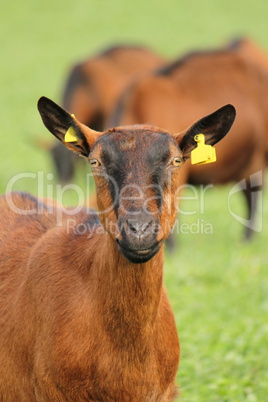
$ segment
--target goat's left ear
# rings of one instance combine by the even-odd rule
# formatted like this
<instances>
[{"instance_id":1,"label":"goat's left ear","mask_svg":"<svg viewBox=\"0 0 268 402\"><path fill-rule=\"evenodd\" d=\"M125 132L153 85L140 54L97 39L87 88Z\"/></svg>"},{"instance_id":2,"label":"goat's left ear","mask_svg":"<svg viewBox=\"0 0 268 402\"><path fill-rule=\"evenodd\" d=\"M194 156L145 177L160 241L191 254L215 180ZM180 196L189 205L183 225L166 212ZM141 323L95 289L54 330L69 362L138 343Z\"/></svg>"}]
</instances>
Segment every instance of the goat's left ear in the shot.
<instances>
[{"instance_id":1,"label":"goat's left ear","mask_svg":"<svg viewBox=\"0 0 268 402\"><path fill-rule=\"evenodd\" d=\"M190 127L183 132L179 134L174 136L174 137L183 153L183 158L189 158L192 150L197 147L197 143L194 139L195 135L202 133L205 137L205 143L209 145L214 145L219 141L227 134L231 127L234 121L236 114L235 106L229 105L224 106L213 113L204 117L196 122Z\"/></svg>"},{"instance_id":2,"label":"goat's left ear","mask_svg":"<svg viewBox=\"0 0 268 402\"><path fill-rule=\"evenodd\" d=\"M87 157L94 143L102 133L93 130L81 123L72 115L51 100L45 97L41 97L38 102L38 109L44 124L48 130L68 148L73 151L83 156Z\"/></svg>"}]
</instances>

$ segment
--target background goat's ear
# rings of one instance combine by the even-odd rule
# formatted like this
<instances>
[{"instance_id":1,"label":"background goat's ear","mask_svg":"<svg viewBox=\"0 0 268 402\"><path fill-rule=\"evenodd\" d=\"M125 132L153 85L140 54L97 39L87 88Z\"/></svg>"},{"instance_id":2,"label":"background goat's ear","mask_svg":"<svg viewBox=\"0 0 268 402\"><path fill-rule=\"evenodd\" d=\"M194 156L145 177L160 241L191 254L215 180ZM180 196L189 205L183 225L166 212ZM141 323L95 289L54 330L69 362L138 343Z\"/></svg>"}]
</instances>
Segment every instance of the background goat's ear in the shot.
<instances>
[{"instance_id":1,"label":"background goat's ear","mask_svg":"<svg viewBox=\"0 0 268 402\"><path fill-rule=\"evenodd\" d=\"M38 102L38 109L44 124L48 130L66 146L71 150L83 156L87 157L96 139L102 134L91 129L81 123L72 115L51 100L45 97L41 97Z\"/></svg>"},{"instance_id":2,"label":"background goat's ear","mask_svg":"<svg viewBox=\"0 0 268 402\"><path fill-rule=\"evenodd\" d=\"M205 143L209 145L214 145L219 141L227 134L231 127L235 119L236 114L236 110L233 106L229 104L219 109L213 113L204 117L196 122L191 127L187 129L183 132L174 136L179 146L182 151L185 158L189 158L191 151L198 145L194 139L194 135L202 133L205 137Z\"/></svg>"}]
</instances>

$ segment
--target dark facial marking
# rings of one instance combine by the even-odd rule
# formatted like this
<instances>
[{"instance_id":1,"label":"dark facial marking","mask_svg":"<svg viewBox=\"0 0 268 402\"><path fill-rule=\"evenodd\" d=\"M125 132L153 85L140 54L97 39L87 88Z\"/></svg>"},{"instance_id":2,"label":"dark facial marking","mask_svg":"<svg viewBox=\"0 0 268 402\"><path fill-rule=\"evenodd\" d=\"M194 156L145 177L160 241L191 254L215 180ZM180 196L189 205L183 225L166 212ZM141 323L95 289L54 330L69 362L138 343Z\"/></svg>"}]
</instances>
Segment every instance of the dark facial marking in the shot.
<instances>
[{"instance_id":1,"label":"dark facial marking","mask_svg":"<svg viewBox=\"0 0 268 402\"><path fill-rule=\"evenodd\" d=\"M167 164L170 158L170 138L168 135L162 134L156 142L152 143L152 145L149 149L147 155L147 163L151 171L151 182L153 191L156 198L157 205L158 209L161 209L163 198L163 191L165 187L165 176L166 178L165 172Z\"/></svg>"},{"instance_id":2,"label":"dark facial marking","mask_svg":"<svg viewBox=\"0 0 268 402\"><path fill-rule=\"evenodd\" d=\"M108 134L107 138L103 138L102 147L101 158L107 172L109 181L109 190L114 206L115 214L118 215L119 201L119 195L125 179L127 173L125 167L125 163L126 155L122 152L120 152L118 139L110 134Z\"/></svg>"},{"instance_id":3,"label":"dark facial marking","mask_svg":"<svg viewBox=\"0 0 268 402\"><path fill-rule=\"evenodd\" d=\"M112 132L101 138L99 142L102 148L101 155L102 163L104 164L108 177L113 177L109 182L109 191L114 204L115 213L118 215L119 202L118 196L124 185L127 185L127 177L132 171L132 183L139 186L144 185L151 188L151 197L155 197L158 209L161 209L162 199L162 194L165 184L165 171L167 163L170 158L170 136L165 133L147 131L138 129L135 131L127 131ZM146 179L146 172L148 175Z\"/></svg>"}]
</instances>

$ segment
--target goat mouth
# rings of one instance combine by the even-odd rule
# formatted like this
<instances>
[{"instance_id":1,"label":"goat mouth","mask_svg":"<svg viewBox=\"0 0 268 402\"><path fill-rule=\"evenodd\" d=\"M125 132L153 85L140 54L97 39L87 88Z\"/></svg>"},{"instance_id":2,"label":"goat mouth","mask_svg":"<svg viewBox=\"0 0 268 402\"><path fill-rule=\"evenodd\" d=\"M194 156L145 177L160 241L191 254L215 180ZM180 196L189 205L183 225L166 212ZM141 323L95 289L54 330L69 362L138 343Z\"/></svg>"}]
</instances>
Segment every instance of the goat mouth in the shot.
<instances>
[{"instance_id":1,"label":"goat mouth","mask_svg":"<svg viewBox=\"0 0 268 402\"><path fill-rule=\"evenodd\" d=\"M123 245L122 242L120 242L117 238L117 245L121 254L123 254L125 258L127 258L130 262L135 263L143 263L149 261L159 250L161 243L162 242L158 242L151 247L150 248L142 249L133 249L128 246Z\"/></svg>"},{"instance_id":2,"label":"goat mouth","mask_svg":"<svg viewBox=\"0 0 268 402\"><path fill-rule=\"evenodd\" d=\"M152 249L150 248L151 249L137 250L136 249L136 253L139 255L146 255L151 252Z\"/></svg>"}]
</instances>

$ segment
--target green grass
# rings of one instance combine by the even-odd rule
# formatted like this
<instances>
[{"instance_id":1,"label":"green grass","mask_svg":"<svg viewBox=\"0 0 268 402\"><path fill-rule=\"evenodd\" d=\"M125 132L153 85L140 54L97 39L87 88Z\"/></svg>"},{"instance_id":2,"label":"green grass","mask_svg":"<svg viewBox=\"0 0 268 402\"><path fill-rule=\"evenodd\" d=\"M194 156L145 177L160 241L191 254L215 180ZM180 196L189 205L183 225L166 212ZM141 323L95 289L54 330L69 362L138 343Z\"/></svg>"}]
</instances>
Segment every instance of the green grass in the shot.
<instances>
[{"instance_id":1,"label":"green grass","mask_svg":"<svg viewBox=\"0 0 268 402\"><path fill-rule=\"evenodd\" d=\"M210 222L213 227L213 234L181 234L178 239L178 250L174 256L167 255L166 272L166 283L175 313L179 331L182 352L178 380L181 385L181 400L189 402L210 401L264 401L268 392L268 368L266 347L268 336L267 314L268 310L267 252L265 247L268 231L268 226L249 244L241 242L242 228L228 213L226 202L230 186L220 189L214 188L207 193L205 200L205 213L194 218L183 217L183 221L191 224L201 218L205 222ZM264 226L268 217L267 209L263 214ZM268 204L268 193L264 197L264 204ZM240 215L244 214L240 204Z\"/></svg>"},{"instance_id":2,"label":"green grass","mask_svg":"<svg viewBox=\"0 0 268 402\"><path fill-rule=\"evenodd\" d=\"M268 49L268 35L267 26L268 4L266 0L225 0L181 1L173 0L137 1L79 0L74 2L59 0L16 0L2 3L0 31L1 43L0 88L1 145L0 193L5 192L13 176L26 171L28 178L17 180L13 189L25 190L38 194L37 178L29 176L40 171L46 185L52 184L47 175L53 170L48 153L37 146L39 141L53 141L43 126L36 109L36 101L42 94L60 102L65 78L72 64L99 50L115 43L131 42L145 44L168 57L174 57L192 49L216 47L237 36L247 35L258 41L264 48ZM182 216L181 222L196 228L198 223L212 225L213 234L179 234L177 250L173 256L167 254L165 280L174 310L179 331L182 351L178 380L181 390L181 401L187 402L240 401L266 401L268 393L268 282L266 241L268 233L268 193L264 194L262 218L263 230L256 235L252 243L246 244L241 241L243 227L229 214L227 200L230 187L210 189L205 196L205 212L201 213L198 202L190 201L184 204L187 211L197 209L198 213L190 216ZM244 214L242 200L236 196L232 205L236 214ZM77 173L75 183L85 186L85 170L81 167ZM73 201L75 194L70 192L65 194L66 202ZM55 182L52 191L56 194Z\"/></svg>"}]
</instances>

